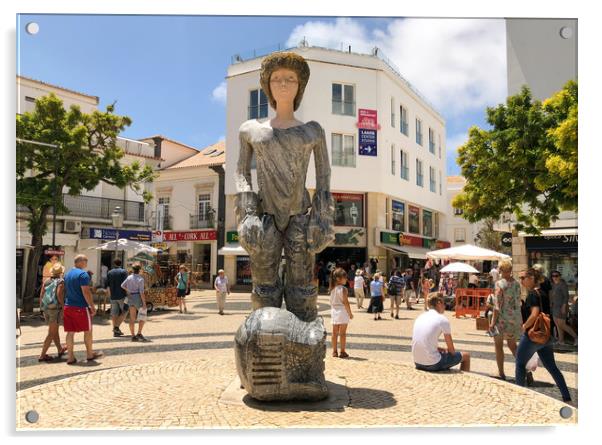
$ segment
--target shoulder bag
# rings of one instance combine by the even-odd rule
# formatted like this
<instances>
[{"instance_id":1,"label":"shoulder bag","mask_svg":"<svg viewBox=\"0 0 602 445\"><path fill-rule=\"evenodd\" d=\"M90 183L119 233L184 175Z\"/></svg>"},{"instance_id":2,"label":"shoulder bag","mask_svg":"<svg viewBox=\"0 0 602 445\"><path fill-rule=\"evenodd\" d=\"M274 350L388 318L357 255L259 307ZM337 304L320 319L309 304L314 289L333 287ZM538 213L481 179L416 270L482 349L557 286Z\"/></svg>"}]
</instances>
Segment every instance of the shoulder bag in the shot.
<instances>
[{"instance_id":1,"label":"shoulder bag","mask_svg":"<svg viewBox=\"0 0 602 445\"><path fill-rule=\"evenodd\" d=\"M541 296L538 290L536 290L539 297L540 303L540 310L538 315L532 327L528 331L528 336L530 340L534 343L539 344L545 344L549 341L551 332L550 325L550 319L548 315L543 312L543 308Z\"/></svg>"}]
</instances>

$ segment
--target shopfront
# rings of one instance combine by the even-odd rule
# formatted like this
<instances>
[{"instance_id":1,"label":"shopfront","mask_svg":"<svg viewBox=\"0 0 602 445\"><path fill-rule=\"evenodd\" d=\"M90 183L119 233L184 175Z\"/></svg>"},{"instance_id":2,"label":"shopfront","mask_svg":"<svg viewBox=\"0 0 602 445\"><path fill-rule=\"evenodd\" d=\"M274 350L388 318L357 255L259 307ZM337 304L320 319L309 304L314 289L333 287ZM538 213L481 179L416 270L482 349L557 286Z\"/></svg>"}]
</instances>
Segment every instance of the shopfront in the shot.
<instances>
[{"instance_id":1,"label":"shopfront","mask_svg":"<svg viewBox=\"0 0 602 445\"><path fill-rule=\"evenodd\" d=\"M113 241L116 239L125 239L138 242L146 243L150 243L153 234L149 231L143 230L118 229L111 227L89 227L87 233L89 239L101 240L102 242ZM125 264L124 252L116 250L101 250L99 253L100 257L98 273L100 273L100 267L105 266L109 269L113 268L114 260L118 258Z\"/></svg>"},{"instance_id":2,"label":"shopfront","mask_svg":"<svg viewBox=\"0 0 602 445\"><path fill-rule=\"evenodd\" d=\"M561 276L567 283L571 292L576 291L577 284L578 264L578 234L572 235L531 236L525 237L525 242L528 259L528 266L530 267L538 263L542 265L545 274L549 277L551 271L556 270L560 272Z\"/></svg>"}]
</instances>

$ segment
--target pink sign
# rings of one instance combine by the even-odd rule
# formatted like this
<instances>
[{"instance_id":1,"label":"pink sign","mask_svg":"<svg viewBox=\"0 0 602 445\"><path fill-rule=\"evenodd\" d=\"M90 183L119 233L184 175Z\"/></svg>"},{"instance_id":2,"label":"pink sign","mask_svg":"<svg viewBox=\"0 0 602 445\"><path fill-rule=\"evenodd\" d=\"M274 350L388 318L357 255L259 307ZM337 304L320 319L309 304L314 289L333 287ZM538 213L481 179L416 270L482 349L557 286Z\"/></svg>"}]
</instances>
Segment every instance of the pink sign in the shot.
<instances>
[{"instance_id":1,"label":"pink sign","mask_svg":"<svg viewBox=\"0 0 602 445\"><path fill-rule=\"evenodd\" d=\"M363 129L367 129L378 130L377 115L377 110L362 109L358 109L358 122L357 127Z\"/></svg>"},{"instance_id":2,"label":"pink sign","mask_svg":"<svg viewBox=\"0 0 602 445\"><path fill-rule=\"evenodd\" d=\"M165 232L163 233L164 241L194 241L217 240L217 232L213 230L214 231L181 231Z\"/></svg>"}]
</instances>

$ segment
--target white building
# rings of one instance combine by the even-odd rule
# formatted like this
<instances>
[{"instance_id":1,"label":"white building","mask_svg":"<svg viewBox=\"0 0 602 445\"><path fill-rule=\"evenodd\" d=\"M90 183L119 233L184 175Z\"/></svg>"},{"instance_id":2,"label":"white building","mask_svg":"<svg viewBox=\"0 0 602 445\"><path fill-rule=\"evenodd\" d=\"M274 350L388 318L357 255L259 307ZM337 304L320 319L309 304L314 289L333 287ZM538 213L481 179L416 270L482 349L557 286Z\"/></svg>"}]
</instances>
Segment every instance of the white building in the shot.
<instances>
[{"instance_id":1,"label":"white building","mask_svg":"<svg viewBox=\"0 0 602 445\"><path fill-rule=\"evenodd\" d=\"M474 244L477 235L482 225L478 223L473 224L463 218L461 209L454 208L451 203L457 195L461 193L466 183L465 177L459 176L448 176L447 179L448 214L446 227L447 233L447 237L453 246L469 243Z\"/></svg>"},{"instance_id":2,"label":"white building","mask_svg":"<svg viewBox=\"0 0 602 445\"><path fill-rule=\"evenodd\" d=\"M195 150L195 154L161 169L158 178L153 182L154 210L160 204L163 208L163 229L161 246L169 257L164 259L173 276L177 272L178 264L185 264L193 272L196 285L202 287L212 287L212 279L217 273L218 240L217 233L219 216L218 209L220 200L219 175L213 168L223 166L225 159L225 143L221 141L199 151ZM160 226L153 220L153 226L156 230ZM166 140L173 144L177 142Z\"/></svg>"},{"instance_id":3,"label":"white building","mask_svg":"<svg viewBox=\"0 0 602 445\"><path fill-rule=\"evenodd\" d=\"M306 122L312 120L319 122L325 130L332 170L331 188L336 200L336 225L337 239L333 245L317 256L318 261L341 260L359 263L378 257L380 269L390 271L393 266L405 266L424 259L429 247L448 245L443 229L446 223L447 197L444 185L446 160L444 119L376 50L370 55L303 46L290 50L304 56L312 72L301 105L296 114L297 119ZM226 227L228 234L227 245L238 255L225 257L226 273L236 277L239 284L248 283L248 260L243 250L236 247L236 223L233 209L236 190L233 179L239 155L238 130L243 121L254 118L264 121L275 116L260 88L259 73L263 56L229 65L227 74ZM367 115L377 115L376 151L368 149L370 132L358 128L360 110L367 110ZM315 186L314 164L311 159L306 185L311 194ZM255 191L257 186L254 170L252 174Z\"/></svg>"}]
</instances>

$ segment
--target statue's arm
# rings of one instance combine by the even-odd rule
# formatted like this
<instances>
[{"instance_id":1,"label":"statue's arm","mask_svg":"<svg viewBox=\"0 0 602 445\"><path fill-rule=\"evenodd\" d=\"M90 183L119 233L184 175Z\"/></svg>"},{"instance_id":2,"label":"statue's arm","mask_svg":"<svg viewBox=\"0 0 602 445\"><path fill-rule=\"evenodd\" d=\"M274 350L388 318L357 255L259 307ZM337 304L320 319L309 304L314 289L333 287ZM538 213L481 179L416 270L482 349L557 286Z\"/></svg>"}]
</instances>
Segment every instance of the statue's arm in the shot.
<instances>
[{"instance_id":1,"label":"statue's arm","mask_svg":"<svg viewBox=\"0 0 602 445\"><path fill-rule=\"evenodd\" d=\"M235 175L235 183L238 192L245 192L252 191L251 164L253 152L252 147L246 139L246 135L242 130L239 134L239 139L240 147L239 158Z\"/></svg>"},{"instance_id":2,"label":"statue's arm","mask_svg":"<svg viewBox=\"0 0 602 445\"><path fill-rule=\"evenodd\" d=\"M314 148L314 155L316 178L316 192L324 191L329 192L330 190L330 182L331 170L329 160L324 129L320 127L318 140Z\"/></svg>"}]
</instances>

